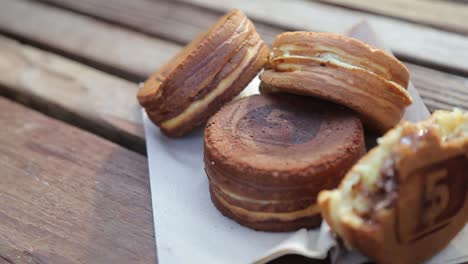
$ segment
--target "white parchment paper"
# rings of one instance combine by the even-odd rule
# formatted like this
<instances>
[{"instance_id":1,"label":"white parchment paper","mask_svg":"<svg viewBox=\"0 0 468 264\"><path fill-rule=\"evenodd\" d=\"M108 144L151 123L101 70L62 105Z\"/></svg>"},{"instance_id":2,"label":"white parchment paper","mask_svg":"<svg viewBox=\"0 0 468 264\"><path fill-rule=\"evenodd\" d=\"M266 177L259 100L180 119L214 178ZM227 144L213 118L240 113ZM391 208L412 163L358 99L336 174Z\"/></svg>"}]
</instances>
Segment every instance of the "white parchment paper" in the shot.
<instances>
[{"instance_id":1,"label":"white parchment paper","mask_svg":"<svg viewBox=\"0 0 468 264\"><path fill-rule=\"evenodd\" d=\"M335 244L325 223L320 229L304 230L288 233L272 233L255 231L244 227L221 215L210 201L207 178L203 169L203 138L201 129L187 137L176 139L167 138L150 122L145 113L143 113L149 168L158 260L160 264L175 263L251 263L255 261L262 263L291 252L309 257L322 259L326 257L328 250ZM429 264L468 262L468 230L466 226L446 249L431 260ZM409 88L415 102L407 111L405 118L412 121L424 119L429 114L414 86ZM344 255L337 259L337 263L359 263L366 259L354 251ZM369 26L365 23L353 28L350 32L359 38L367 38L373 34ZM257 77L248 86L242 95L257 93L259 82Z\"/></svg>"},{"instance_id":2,"label":"white parchment paper","mask_svg":"<svg viewBox=\"0 0 468 264\"><path fill-rule=\"evenodd\" d=\"M279 233L259 232L246 228L223 216L213 205L209 196L207 177L203 169L203 144L202 129L187 137L176 139L171 139L163 135L156 126L151 123L145 114L143 113L147 148L155 229L158 260L160 264L173 263L250 263L265 252L279 244L295 233ZM319 230L308 232L308 238L312 240L319 234ZM258 79L249 86L253 91L258 90Z\"/></svg>"},{"instance_id":3,"label":"white parchment paper","mask_svg":"<svg viewBox=\"0 0 468 264\"><path fill-rule=\"evenodd\" d=\"M221 215L210 201L207 178L203 169L203 145L202 130L197 131L188 137L177 139L170 139L161 134L158 128L152 124L144 113L144 120L151 187L158 260L160 264L173 263L246 263L264 263L277 257L290 253L300 254L309 257L322 259L326 257L328 249L335 244L328 232L328 226L322 225L322 232L318 229L304 230L288 233L272 233L255 231L241 226L235 222ZM430 261L431 264L454 263L460 263L468 260L468 228L466 227L444 251ZM339 263L360 263L366 259L356 253L351 253L340 259Z\"/></svg>"}]
</instances>

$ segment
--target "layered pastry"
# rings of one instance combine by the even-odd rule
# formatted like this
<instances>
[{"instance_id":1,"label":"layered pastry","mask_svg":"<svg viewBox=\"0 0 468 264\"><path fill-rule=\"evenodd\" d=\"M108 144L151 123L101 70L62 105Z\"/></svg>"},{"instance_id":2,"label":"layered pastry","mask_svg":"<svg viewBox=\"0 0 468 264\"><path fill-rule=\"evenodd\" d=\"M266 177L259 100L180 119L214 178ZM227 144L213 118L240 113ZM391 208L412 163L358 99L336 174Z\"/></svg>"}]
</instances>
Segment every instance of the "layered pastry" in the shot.
<instances>
[{"instance_id":1,"label":"layered pastry","mask_svg":"<svg viewBox=\"0 0 468 264\"><path fill-rule=\"evenodd\" d=\"M201 125L224 104L240 93L243 89L256 75L267 61L269 49L257 33L253 24L240 10L233 10L224 16L206 32L195 39L169 62L148 79L138 93L138 100L145 109L150 119L168 136L181 136L189 132L194 128Z\"/></svg>"},{"instance_id":2,"label":"layered pastry","mask_svg":"<svg viewBox=\"0 0 468 264\"><path fill-rule=\"evenodd\" d=\"M409 79L409 73L406 67L394 57L381 50L372 47L358 40L338 34L306 32L287 32L278 35L273 45L273 49L270 55L268 67L261 76L263 92L269 92L280 91L312 96L331 101L348 107L359 113L364 125L378 132L384 132L396 125L401 119L406 106L411 104L412 100L407 90Z\"/></svg>"},{"instance_id":3,"label":"layered pastry","mask_svg":"<svg viewBox=\"0 0 468 264\"><path fill-rule=\"evenodd\" d=\"M379 145L373 149L350 170L337 189L320 193L319 202L324 217L331 228L344 242L348 247L357 249L378 263L419 263L436 254L445 247L464 226L468 220L468 114L457 110L451 112L437 111L427 120L414 124L402 122L379 140Z\"/></svg>"},{"instance_id":4,"label":"layered pastry","mask_svg":"<svg viewBox=\"0 0 468 264\"><path fill-rule=\"evenodd\" d=\"M336 187L348 169L357 161L364 151L364 141L362 124L355 113L341 106L307 97L303 97L289 94L276 94L274 95L255 95L243 98L226 105L208 121L205 131L204 142L204 162L212 201L221 213L245 226L258 230L269 231L287 231L318 226L321 221L319 208L315 201L320 190Z\"/></svg>"}]
</instances>

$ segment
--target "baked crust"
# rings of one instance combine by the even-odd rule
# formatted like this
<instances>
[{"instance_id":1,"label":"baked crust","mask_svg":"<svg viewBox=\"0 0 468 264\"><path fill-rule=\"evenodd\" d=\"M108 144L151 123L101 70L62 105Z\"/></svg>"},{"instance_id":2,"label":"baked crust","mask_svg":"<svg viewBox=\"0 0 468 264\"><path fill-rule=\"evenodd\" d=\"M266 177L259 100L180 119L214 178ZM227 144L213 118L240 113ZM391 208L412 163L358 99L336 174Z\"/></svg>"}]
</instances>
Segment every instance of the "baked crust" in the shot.
<instances>
[{"instance_id":1,"label":"baked crust","mask_svg":"<svg viewBox=\"0 0 468 264\"><path fill-rule=\"evenodd\" d=\"M149 78L139 92L137 96L140 103L145 109L150 119L159 126L164 133L169 136L182 136L202 124L225 103L237 95L261 69L266 62L269 49L257 33L253 24L240 10L232 10L222 18L205 33L199 36L169 62Z\"/></svg>"},{"instance_id":2,"label":"baked crust","mask_svg":"<svg viewBox=\"0 0 468 264\"><path fill-rule=\"evenodd\" d=\"M379 132L384 132L396 125L402 118L405 107L412 103L412 99L406 90L409 80L409 73L406 67L394 57L381 50L372 47L358 40L338 34L306 32L287 32L277 36L269 60L267 68L262 74L260 78L266 85L280 91L317 97L347 106L359 113L366 126ZM273 89L263 89L264 92L271 92Z\"/></svg>"},{"instance_id":3,"label":"baked crust","mask_svg":"<svg viewBox=\"0 0 468 264\"><path fill-rule=\"evenodd\" d=\"M344 174L364 152L364 137L361 123L353 112L341 106L307 97L302 97L289 94L263 96L255 95L235 101L225 106L209 120L205 130L204 147L204 158L205 168L209 181L213 200L217 200L218 208L222 206L225 215L234 215L233 219L244 225L251 226L255 223L255 229L262 229L262 223L268 221L263 230L273 230L282 231L314 226L320 222L315 221L304 226L306 219L320 215L315 200L320 190L336 186ZM264 217L266 212L270 216L266 221ZM284 230L280 227L285 224Z\"/></svg>"},{"instance_id":4,"label":"baked crust","mask_svg":"<svg viewBox=\"0 0 468 264\"><path fill-rule=\"evenodd\" d=\"M319 214L312 214L311 216L299 218L293 220L287 221L281 221L277 219L270 219L260 220L250 217L249 218L249 214L240 214L235 212L235 206L230 206L229 204L221 202L224 200L219 199L210 187L210 196L213 203L218 210L225 216L243 225L252 229L260 231L279 232L285 232L292 231L296 230L300 228L311 228L319 226L322 220Z\"/></svg>"},{"instance_id":5,"label":"baked crust","mask_svg":"<svg viewBox=\"0 0 468 264\"><path fill-rule=\"evenodd\" d=\"M408 86L410 73L404 65L392 55L380 49L371 46L357 39L338 34L313 32L302 32L286 32L278 35L273 45L273 54L272 58L284 56L286 50L291 55L314 56L322 55L328 53L337 55L342 61L359 67L364 68L389 81L394 82L405 88Z\"/></svg>"},{"instance_id":6,"label":"baked crust","mask_svg":"<svg viewBox=\"0 0 468 264\"><path fill-rule=\"evenodd\" d=\"M468 114L457 110L452 112L438 111L427 120L416 124L402 122L381 139L379 145L362 158L347 174L337 190L320 192L318 201L322 210L322 214L333 231L340 236L348 247L356 248L369 257L379 263L419 263L436 254L446 246L465 225L468 220Z\"/></svg>"}]
</instances>

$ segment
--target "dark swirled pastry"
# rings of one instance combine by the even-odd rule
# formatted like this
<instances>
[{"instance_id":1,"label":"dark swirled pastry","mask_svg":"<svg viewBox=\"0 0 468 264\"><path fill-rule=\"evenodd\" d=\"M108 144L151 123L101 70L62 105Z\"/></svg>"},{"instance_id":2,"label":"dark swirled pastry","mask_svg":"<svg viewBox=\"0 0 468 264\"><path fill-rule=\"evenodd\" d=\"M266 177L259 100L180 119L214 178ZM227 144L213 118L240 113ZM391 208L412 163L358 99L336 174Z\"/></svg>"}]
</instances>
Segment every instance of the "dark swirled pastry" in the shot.
<instances>
[{"instance_id":1,"label":"dark swirled pastry","mask_svg":"<svg viewBox=\"0 0 468 264\"><path fill-rule=\"evenodd\" d=\"M209 187L214 205L226 216L250 228L267 231L288 231L308 227L318 226L321 221L320 213L316 200L319 191L336 187L348 169L357 161L364 151L363 127L356 114L344 107L312 98L286 94L255 95L237 100L225 106L208 121L205 131L204 144L204 156L205 170L209 180Z\"/></svg>"}]
</instances>

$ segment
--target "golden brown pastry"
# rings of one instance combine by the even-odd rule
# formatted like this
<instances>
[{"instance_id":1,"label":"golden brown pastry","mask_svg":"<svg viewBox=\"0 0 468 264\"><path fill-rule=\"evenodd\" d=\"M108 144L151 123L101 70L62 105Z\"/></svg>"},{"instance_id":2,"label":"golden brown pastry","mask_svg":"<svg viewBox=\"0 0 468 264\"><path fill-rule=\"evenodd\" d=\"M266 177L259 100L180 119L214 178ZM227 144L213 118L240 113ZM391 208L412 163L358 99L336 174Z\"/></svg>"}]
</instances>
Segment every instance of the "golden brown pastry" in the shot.
<instances>
[{"instance_id":1,"label":"golden brown pastry","mask_svg":"<svg viewBox=\"0 0 468 264\"><path fill-rule=\"evenodd\" d=\"M364 152L364 140L362 124L356 114L342 106L308 97L304 97L288 94L267 95L255 95L235 101L225 106L210 119L205 130L204 147L204 156L205 170L209 179L211 198L215 206L226 216L250 228L267 231L287 231L318 226L321 221L320 213L316 200L320 190L336 187L346 172L359 158Z\"/></svg>"},{"instance_id":2,"label":"golden brown pastry","mask_svg":"<svg viewBox=\"0 0 468 264\"><path fill-rule=\"evenodd\" d=\"M143 88L138 92L138 100L145 109L150 119L168 136L181 136L189 132L194 128L201 125L225 103L229 101L242 91L261 69L266 62L269 49L257 33L253 24L240 10L232 10L222 18L206 32L198 37L179 53L176 57L150 77L145 83Z\"/></svg>"},{"instance_id":3,"label":"golden brown pastry","mask_svg":"<svg viewBox=\"0 0 468 264\"><path fill-rule=\"evenodd\" d=\"M449 111L437 111L427 120L414 124L402 122L379 140L379 145L373 149L356 164L345 176L338 189L320 192L318 200L324 217L331 228L349 247L357 249L378 263L419 263L441 251L465 225L468 219L468 114L459 110Z\"/></svg>"},{"instance_id":4,"label":"golden brown pastry","mask_svg":"<svg viewBox=\"0 0 468 264\"><path fill-rule=\"evenodd\" d=\"M359 113L365 125L379 132L384 132L391 128L400 121L406 106L412 103L412 99L406 90L409 80L409 73L406 67L394 57L381 50L372 47L358 40L338 34L306 32L288 32L278 35L273 45L273 49L270 55L268 68L260 75L263 83L262 92L280 91L313 96L347 106Z\"/></svg>"}]
</instances>

